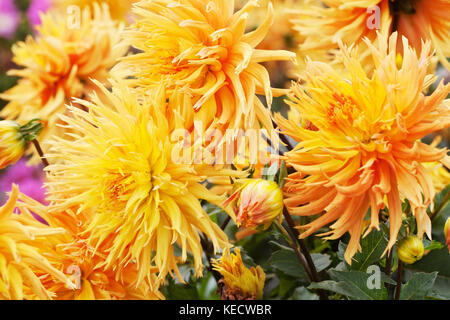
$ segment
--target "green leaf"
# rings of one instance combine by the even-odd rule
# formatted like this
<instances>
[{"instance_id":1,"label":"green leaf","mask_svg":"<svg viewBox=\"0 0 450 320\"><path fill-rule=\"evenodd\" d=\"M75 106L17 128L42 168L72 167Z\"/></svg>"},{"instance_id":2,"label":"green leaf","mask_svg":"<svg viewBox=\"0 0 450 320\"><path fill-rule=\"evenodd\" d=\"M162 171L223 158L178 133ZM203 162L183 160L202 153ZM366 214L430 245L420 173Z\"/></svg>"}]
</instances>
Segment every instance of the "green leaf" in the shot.
<instances>
[{"instance_id":1,"label":"green leaf","mask_svg":"<svg viewBox=\"0 0 450 320\"><path fill-rule=\"evenodd\" d=\"M311 257L315 266L317 270L317 272L320 272L326 269L332 262L332 261L329 255L325 254L315 253L310 255L312 256Z\"/></svg>"},{"instance_id":2,"label":"green leaf","mask_svg":"<svg viewBox=\"0 0 450 320\"><path fill-rule=\"evenodd\" d=\"M281 161L281 166L279 171L278 184L281 189L284 187L286 181L285 179L288 175L288 173L285 161Z\"/></svg>"},{"instance_id":3,"label":"green leaf","mask_svg":"<svg viewBox=\"0 0 450 320\"><path fill-rule=\"evenodd\" d=\"M199 295L196 287L193 286L188 284L184 285L179 284L175 284L174 280L173 279L169 279L168 284L163 288L163 292L167 299L170 300L200 300Z\"/></svg>"},{"instance_id":4,"label":"green leaf","mask_svg":"<svg viewBox=\"0 0 450 320\"><path fill-rule=\"evenodd\" d=\"M319 296L316 294L311 292L304 287L300 287L296 288L289 300L319 300Z\"/></svg>"},{"instance_id":5,"label":"green leaf","mask_svg":"<svg viewBox=\"0 0 450 320\"><path fill-rule=\"evenodd\" d=\"M305 279L307 276L306 272L303 267L293 249L277 244L281 249L273 253L268 262L275 269L281 271L287 275L301 279ZM319 272L327 268L331 263L331 259L328 255L324 254L312 254L311 257L318 272Z\"/></svg>"},{"instance_id":6,"label":"green leaf","mask_svg":"<svg viewBox=\"0 0 450 320\"><path fill-rule=\"evenodd\" d=\"M382 231L373 230L372 232L360 241L361 248L361 252L356 253L352 260L351 269L356 270L362 271L366 271L369 266L379 261L382 255L386 248L387 242ZM340 241L338 249L338 257L341 261L345 261L344 259L344 255L347 245L341 242Z\"/></svg>"},{"instance_id":7,"label":"green leaf","mask_svg":"<svg viewBox=\"0 0 450 320\"><path fill-rule=\"evenodd\" d=\"M428 295L430 296L445 300L450 300L450 278L438 275L434 284L431 294Z\"/></svg>"},{"instance_id":8,"label":"green leaf","mask_svg":"<svg viewBox=\"0 0 450 320\"><path fill-rule=\"evenodd\" d=\"M207 275L196 282L196 286L197 290L200 300L219 300L220 298L219 294L217 292L217 283L215 279L211 273L207 273Z\"/></svg>"},{"instance_id":9,"label":"green leaf","mask_svg":"<svg viewBox=\"0 0 450 320\"><path fill-rule=\"evenodd\" d=\"M427 254L422 259L415 263L411 265L407 265L406 268L416 270L427 272L431 272L438 271L440 276L445 276L450 278L450 255L447 248L443 248L439 250L434 250Z\"/></svg>"},{"instance_id":10,"label":"green leaf","mask_svg":"<svg viewBox=\"0 0 450 320\"><path fill-rule=\"evenodd\" d=\"M330 273L331 278L339 282L341 287L345 288L348 292L347 296L360 300L383 300L387 298L387 291L385 287L381 284L379 288L369 288L368 283L369 279L372 275L365 272L359 271L341 271L331 270Z\"/></svg>"},{"instance_id":11,"label":"green leaf","mask_svg":"<svg viewBox=\"0 0 450 320\"><path fill-rule=\"evenodd\" d=\"M432 273L414 273L413 275L406 284L402 286L400 294L400 300L423 300L428 294L433 287L435 281L438 274L438 272L434 272Z\"/></svg>"},{"instance_id":12,"label":"green leaf","mask_svg":"<svg viewBox=\"0 0 450 320\"><path fill-rule=\"evenodd\" d=\"M268 262L274 269L281 271L287 275L298 278L307 279L307 274L303 267L299 261L294 251L290 248L284 248L273 253Z\"/></svg>"},{"instance_id":13,"label":"green leaf","mask_svg":"<svg viewBox=\"0 0 450 320\"><path fill-rule=\"evenodd\" d=\"M278 297L282 299L292 290L298 285L294 279L294 282L292 278L279 277L280 282L278 288Z\"/></svg>"},{"instance_id":14,"label":"green leaf","mask_svg":"<svg viewBox=\"0 0 450 320\"><path fill-rule=\"evenodd\" d=\"M425 251L440 250L445 247L444 246L442 243L441 243L434 240L431 241L427 239L425 239L423 240L424 244L424 249Z\"/></svg>"}]
</instances>

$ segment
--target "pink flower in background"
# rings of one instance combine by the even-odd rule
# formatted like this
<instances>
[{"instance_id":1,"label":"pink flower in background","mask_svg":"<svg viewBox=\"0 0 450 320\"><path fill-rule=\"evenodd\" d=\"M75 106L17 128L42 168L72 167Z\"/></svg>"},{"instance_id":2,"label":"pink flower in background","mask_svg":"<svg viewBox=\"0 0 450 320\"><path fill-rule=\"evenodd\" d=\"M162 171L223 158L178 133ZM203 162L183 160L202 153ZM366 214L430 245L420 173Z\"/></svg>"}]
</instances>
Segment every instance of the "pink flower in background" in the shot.
<instances>
[{"instance_id":1,"label":"pink flower in background","mask_svg":"<svg viewBox=\"0 0 450 320\"><path fill-rule=\"evenodd\" d=\"M41 166L27 166L25 158L22 158L19 162L7 168L0 177L0 203L2 204L6 202L7 197L6 193L11 191L11 186L13 182L18 185L21 192L42 203L45 203L45 193L43 187L43 181L44 175Z\"/></svg>"},{"instance_id":2,"label":"pink flower in background","mask_svg":"<svg viewBox=\"0 0 450 320\"><path fill-rule=\"evenodd\" d=\"M13 37L19 23L20 17L20 13L14 4L14 0L0 0L0 37L7 38L11 38Z\"/></svg>"},{"instance_id":3,"label":"pink flower in background","mask_svg":"<svg viewBox=\"0 0 450 320\"><path fill-rule=\"evenodd\" d=\"M40 14L45 12L50 8L52 4L52 0L32 0L27 11L27 15L30 23L33 26L39 25L41 22L40 18Z\"/></svg>"}]
</instances>

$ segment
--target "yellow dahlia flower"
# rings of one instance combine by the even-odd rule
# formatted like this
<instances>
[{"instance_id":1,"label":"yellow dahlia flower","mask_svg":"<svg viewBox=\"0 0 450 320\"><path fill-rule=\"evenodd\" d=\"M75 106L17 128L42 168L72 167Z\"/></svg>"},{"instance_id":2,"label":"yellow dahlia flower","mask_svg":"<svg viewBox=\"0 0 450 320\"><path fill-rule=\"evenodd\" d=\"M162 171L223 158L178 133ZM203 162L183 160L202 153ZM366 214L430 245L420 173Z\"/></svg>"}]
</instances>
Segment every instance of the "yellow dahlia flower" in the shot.
<instances>
[{"instance_id":1,"label":"yellow dahlia flower","mask_svg":"<svg viewBox=\"0 0 450 320\"><path fill-rule=\"evenodd\" d=\"M31 214L22 214L18 215L13 213L18 199L19 191L17 186L13 185L12 192L8 201L4 206L0 208L0 300L47 299L51 299L53 294L45 288L39 276L39 272L45 272L57 283L71 287L72 285L68 278L61 272L51 265L45 256L47 251L45 239L47 237L63 233L65 229L57 228L50 228L35 220Z\"/></svg>"},{"instance_id":2,"label":"yellow dahlia flower","mask_svg":"<svg viewBox=\"0 0 450 320\"><path fill-rule=\"evenodd\" d=\"M440 84L430 96L424 96L423 91L435 81L435 77L426 73L431 57L431 42L425 43L419 57L403 37L403 64L399 69L396 62L397 33L388 38L380 37L378 50L366 40L372 54L376 68L372 76L368 77L358 59L357 48L351 49L341 46L348 77L343 77L342 73L321 62L309 62L303 78L304 85L296 84L292 87L291 106L299 111L304 120L310 125L300 127L298 121L289 121L277 114L277 120L282 130L300 143L294 150L286 154L286 162L298 171L290 175L285 187L287 199L285 203L293 215L309 216L320 214L319 218L300 228L306 230L301 236L306 237L322 227L336 220L332 225L327 239L337 239L349 231L351 238L345 256L348 263L359 248L360 230L367 212L371 208L371 222L366 234L375 228L379 229L379 212L385 205L385 196L389 210L390 230L389 250L395 243L402 219L402 199L408 199L417 221L419 238L426 232L431 238L431 223L426 211L434 199L435 191L431 178L423 163L437 161L450 168L450 159L447 155L447 150L424 144L419 140L430 133L448 127L450 123L450 100L445 100L450 91L450 84Z\"/></svg>"},{"instance_id":3,"label":"yellow dahlia flower","mask_svg":"<svg viewBox=\"0 0 450 320\"><path fill-rule=\"evenodd\" d=\"M52 250L47 250L46 255L53 265L66 274L74 284L74 288L70 288L59 282L55 281L44 272L40 273L43 285L47 290L53 293L55 300L133 300L164 299L163 295L159 292L153 290L148 283L143 283L136 287L133 283L138 275L136 264L131 264L124 268L120 274L116 273L113 268L106 270L101 266L107 256L100 248L96 250L88 244L89 234L86 230L91 215L71 209L61 212L55 212L49 213L50 208L22 194L18 197L21 201L17 206L20 212L28 214L32 212L44 218L51 227L63 228L67 231L63 234L54 235L46 239L52 242Z\"/></svg>"},{"instance_id":4,"label":"yellow dahlia flower","mask_svg":"<svg viewBox=\"0 0 450 320\"><path fill-rule=\"evenodd\" d=\"M429 1L425 0L323 0L324 6L313 4L306 10L299 12L302 16L292 22L296 25L294 29L299 32L304 41L300 46L300 51L306 54L310 51L331 50L338 49L338 40L341 39L344 44L349 45L356 44L360 46L362 59L367 57L370 52L362 43L364 36L373 41L376 37L377 30L386 35L397 30L400 36L406 36L411 44L419 53L422 47L422 41L431 41L433 49L435 49L440 60L449 69L447 59L450 55L450 45L448 40L450 36L450 21L447 14L450 9L450 2L446 0Z\"/></svg>"},{"instance_id":5,"label":"yellow dahlia flower","mask_svg":"<svg viewBox=\"0 0 450 320\"><path fill-rule=\"evenodd\" d=\"M108 4L109 10L112 18L118 20L125 20L129 17L131 10L131 5L138 0L98 0L97 3L104 3ZM90 7L93 8L95 1L89 0L54 0L54 7L68 14L72 13L69 7L74 5L80 8Z\"/></svg>"},{"instance_id":6,"label":"yellow dahlia flower","mask_svg":"<svg viewBox=\"0 0 450 320\"><path fill-rule=\"evenodd\" d=\"M137 285L146 279L152 282L154 265L159 271L156 286L163 281L168 273L174 272L181 278L176 264L187 260L188 251L193 255L197 276L202 274L202 250L199 231L211 240L215 250L229 246L226 235L208 216L201 206L200 198L218 205L225 199L213 194L201 184L207 176L222 175L243 176L231 170L216 171L210 166L194 165L194 161L186 158L182 161L173 155L178 152L179 144L171 139L168 120L164 113L167 107L162 88L155 94L140 101L123 83L116 84L112 94L97 82L106 98L92 97L92 103L77 99L77 103L89 109L89 112L70 106L71 117L61 117L74 132L75 141L69 138L58 138L51 142L52 151L48 156L63 162L48 167L49 200L53 202L53 211L63 211L68 208L78 207L78 211L91 210L93 214L86 231L90 233L89 244L97 249L101 247L106 256L103 265L105 269L113 268L120 274L128 264L135 263L139 273L135 281ZM176 127L183 128L182 119L170 119ZM181 248L181 256L176 256L174 250L175 243Z\"/></svg>"},{"instance_id":7,"label":"yellow dahlia flower","mask_svg":"<svg viewBox=\"0 0 450 320\"><path fill-rule=\"evenodd\" d=\"M59 135L66 130L56 125L61 124L57 115L66 111L65 104L69 103L72 97L82 98L93 89L90 78L106 81L109 69L115 64L116 59L124 54L127 50L120 40L119 30L123 27L109 17L108 8L95 5L92 16L88 7L84 10L78 25L70 25L65 16L53 15L49 13L43 16L41 25L37 27L38 35L34 38L30 36L25 41L15 44L12 49L14 55L13 61L23 69L11 70L7 74L20 77L17 85L0 95L2 99L10 101L0 113L2 117L22 123L37 118L41 119L44 125L41 139L43 143L52 135ZM32 161L40 160L36 154Z\"/></svg>"},{"instance_id":8,"label":"yellow dahlia flower","mask_svg":"<svg viewBox=\"0 0 450 320\"><path fill-rule=\"evenodd\" d=\"M403 262L407 264L412 264L422 259L424 252L424 248L423 241L416 236L410 236L399 241L397 250L398 258Z\"/></svg>"},{"instance_id":9,"label":"yellow dahlia flower","mask_svg":"<svg viewBox=\"0 0 450 320\"><path fill-rule=\"evenodd\" d=\"M245 266L242 260L239 247L234 249L234 254L230 253L229 249L225 250L222 256L219 260L213 260L212 266L214 270L218 272L224 277L219 284L223 286L221 296L223 300L251 300L262 299L265 280L265 274L263 270L260 266L248 268Z\"/></svg>"},{"instance_id":10,"label":"yellow dahlia flower","mask_svg":"<svg viewBox=\"0 0 450 320\"><path fill-rule=\"evenodd\" d=\"M262 225L267 229L276 218L281 218L284 206L283 201L283 196L281 190L276 182L260 179L241 179L234 184L238 187L224 204L227 205L236 200L235 210L236 216L236 223L239 228L241 226L250 228Z\"/></svg>"},{"instance_id":11,"label":"yellow dahlia flower","mask_svg":"<svg viewBox=\"0 0 450 320\"><path fill-rule=\"evenodd\" d=\"M205 132L212 127L223 132L227 129L258 129L262 127L271 130L272 126L269 110L264 106L256 94L264 94L270 107L273 94L285 93L271 88L268 71L259 63L278 60L295 60L295 54L287 51L254 49L264 38L273 22L274 14L273 5L269 3L264 19L256 30L246 33L246 23L252 10L258 6L258 1L250 0L236 13L234 1L226 0L157 0L138 2L133 11L137 17L136 22L124 35L135 48L141 50L141 53L123 58L123 62L115 70L121 72L130 70L134 80L130 80L130 85L145 91L163 84L166 88L171 108L185 119L185 128L192 129L194 121L201 121Z\"/></svg>"}]
</instances>

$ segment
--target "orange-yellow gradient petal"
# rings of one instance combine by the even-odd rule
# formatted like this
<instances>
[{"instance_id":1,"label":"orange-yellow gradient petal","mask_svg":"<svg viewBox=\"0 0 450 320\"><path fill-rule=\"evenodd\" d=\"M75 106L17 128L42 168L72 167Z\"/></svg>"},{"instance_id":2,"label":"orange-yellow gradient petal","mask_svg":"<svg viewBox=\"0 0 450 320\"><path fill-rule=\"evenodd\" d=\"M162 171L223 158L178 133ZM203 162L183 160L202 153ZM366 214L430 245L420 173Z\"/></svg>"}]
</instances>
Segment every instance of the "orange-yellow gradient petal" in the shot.
<instances>
[{"instance_id":1,"label":"orange-yellow gradient petal","mask_svg":"<svg viewBox=\"0 0 450 320\"><path fill-rule=\"evenodd\" d=\"M30 36L23 42L16 43L12 48L14 63L22 68L8 71L8 75L20 77L16 86L0 95L2 99L9 101L8 105L0 112L0 116L10 120L15 120L22 124L39 117L45 126L39 141L44 142L43 149L47 151L45 144L46 140L53 135L60 135L66 131L61 125L58 114L66 112L66 104L70 103L72 97L82 98L94 88L90 83L91 78L101 81L106 81L109 69L116 63L117 58L123 56L127 50L127 46L123 45L119 34L123 26L111 19L106 5L101 7L96 4L93 11L85 7L80 16L68 21L67 16L49 13L42 16L42 24L38 26L36 36ZM40 160L36 152L32 160L35 164Z\"/></svg>"},{"instance_id":2,"label":"orange-yellow gradient petal","mask_svg":"<svg viewBox=\"0 0 450 320\"><path fill-rule=\"evenodd\" d=\"M446 128L450 125L450 100L446 99L450 91L450 84L440 84L434 92L428 96L423 93L435 80L434 76L426 73L431 57L431 42L426 42L418 55L408 45L407 39L403 38L403 61L401 67L397 66L397 33L387 39L380 35L378 49L367 41L376 70L369 78L358 60L357 48L350 49L341 46L348 78L324 63L310 61L302 79L304 84L293 84L290 106L299 112L305 125L301 126L296 116L293 122L277 115L277 120L281 128L299 143L293 151L286 154L286 162L298 171L290 175L285 187L287 205L291 214L305 216L321 215L316 219L300 228L304 230L301 236L305 237L330 224L331 231L326 233L328 239L338 239L347 232L352 236L345 255L348 263L358 250L363 220L370 219L370 225L366 234L375 228L379 229L379 211L385 207L385 197L389 212L390 234L388 249L394 246L401 223L403 198L408 200L417 221L419 238L425 233L431 238L431 221L425 210L434 200L435 190L432 179L423 164L436 161L450 167L448 150L425 144L419 140L430 133ZM371 215L366 216L370 207Z\"/></svg>"},{"instance_id":3,"label":"orange-yellow gradient petal","mask_svg":"<svg viewBox=\"0 0 450 320\"><path fill-rule=\"evenodd\" d=\"M127 72L135 78L128 83L143 92L159 86L161 82L165 85L171 109L185 119L186 128L192 130L195 121L200 121L205 132L209 129L217 129L224 133L226 129L273 129L269 109L264 106L257 95L264 95L270 107L274 94L278 95L285 92L272 89L268 72L261 64L261 62L295 60L296 56L291 52L280 50L264 50L255 48L264 40L274 19L274 9L270 2L266 8L265 14L258 28L250 32L245 32L249 16L258 5L258 1L250 0L236 13L234 1L226 0L157 0L138 2L133 12L137 16L136 23L123 33L132 46L142 52L124 58L122 63L114 70L119 73Z\"/></svg>"},{"instance_id":4,"label":"orange-yellow gradient petal","mask_svg":"<svg viewBox=\"0 0 450 320\"><path fill-rule=\"evenodd\" d=\"M11 194L9 199L4 206L0 208L0 300L5 300L42 299L46 300L54 298L54 293L46 289L40 276L41 273L45 273L56 283L62 286L66 286L71 287L71 283L68 277L48 261L46 254L50 251L50 247L45 238L64 233L64 229L60 228L50 228L34 219L32 215L28 213L17 214L13 213L16 207L19 194L19 190L17 185L13 185Z\"/></svg>"},{"instance_id":5,"label":"orange-yellow gradient petal","mask_svg":"<svg viewBox=\"0 0 450 320\"><path fill-rule=\"evenodd\" d=\"M104 98L92 96L92 102L77 100L76 102L88 108L89 112L74 107L70 107L71 115L62 117L74 131L75 141L69 138L58 138L51 143L52 147L49 157L58 160L48 168L49 190L48 200L52 201L53 210L62 211L76 206L79 213L88 210L92 212L87 230L90 234L88 243L96 249L103 248L107 253L104 264L105 269L113 268L120 274L129 264L136 263L139 274L135 281L137 285L145 280L157 286L163 282L167 274L175 273L181 279L177 266L179 262L186 261L188 253L192 254L197 275L202 275L202 250L199 233L203 233L212 243L215 250L229 246L226 235L208 216L201 206L201 199L220 205L224 199L211 193L201 182L208 176L221 175L243 175L230 170L217 171L203 165L194 165L193 161L182 161L173 155L178 145L172 141L168 120L164 115L167 105L162 88L153 96L140 101L121 81L114 85L112 93L102 87ZM172 125L183 128L182 119L173 119ZM174 250L175 243L181 248L181 255L177 256ZM152 281L154 266L158 271L157 281Z\"/></svg>"}]
</instances>

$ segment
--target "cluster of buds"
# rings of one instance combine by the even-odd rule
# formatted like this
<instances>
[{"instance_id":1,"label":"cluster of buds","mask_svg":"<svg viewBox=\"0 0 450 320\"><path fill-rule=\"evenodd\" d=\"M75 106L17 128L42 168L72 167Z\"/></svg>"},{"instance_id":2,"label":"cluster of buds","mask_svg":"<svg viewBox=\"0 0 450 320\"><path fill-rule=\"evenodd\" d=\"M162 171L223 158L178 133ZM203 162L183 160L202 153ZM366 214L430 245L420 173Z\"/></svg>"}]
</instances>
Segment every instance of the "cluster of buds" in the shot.
<instances>
[{"instance_id":1,"label":"cluster of buds","mask_svg":"<svg viewBox=\"0 0 450 320\"><path fill-rule=\"evenodd\" d=\"M418 261L423 258L424 252L424 248L423 241L419 237L415 236L408 236L400 241L398 245L397 254L398 252L398 258L403 262L407 264L412 264Z\"/></svg>"},{"instance_id":2,"label":"cluster of buds","mask_svg":"<svg viewBox=\"0 0 450 320\"><path fill-rule=\"evenodd\" d=\"M5 120L0 121L0 170L18 161L23 155L26 149L28 142L35 140L42 130L43 128L42 124L37 120L33 120L22 126L13 121Z\"/></svg>"},{"instance_id":3,"label":"cluster of buds","mask_svg":"<svg viewBox=\"0 0 450 320\"><path fill-rule=\"evenodd\" d=\"M236 223L238 227L242 226L248 228L252 228L263 225L265 229L269 227L272 222L277 218L282 218L283 206L283 198L282 191L276 182L262 179L243 179L235 183L236 189L230 197L224 204L225 206L233 202L235 203Z\"/></svg>"},{"instance_id":4,"label":"cluster of buds","mask_svg":"<svg viewBox=\"0 0 450 320\"><path fill-rule=\"evenodd\" d=\"M248 268L245 266L242 260L239 248L235 248L235 253L231 254L227 248L224 252L221 259L212 261L213 269L221 274L223 278L219 282L219 288L222 300L253 300L262 299L265 280L265 274L263 270L260 266Z\"/></svg>"}]
</instances>

